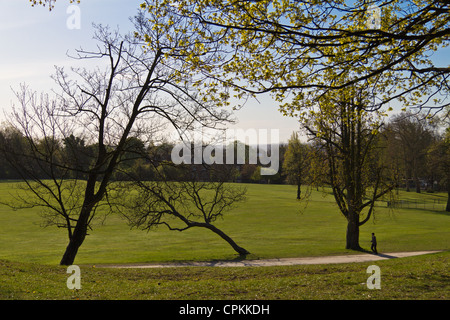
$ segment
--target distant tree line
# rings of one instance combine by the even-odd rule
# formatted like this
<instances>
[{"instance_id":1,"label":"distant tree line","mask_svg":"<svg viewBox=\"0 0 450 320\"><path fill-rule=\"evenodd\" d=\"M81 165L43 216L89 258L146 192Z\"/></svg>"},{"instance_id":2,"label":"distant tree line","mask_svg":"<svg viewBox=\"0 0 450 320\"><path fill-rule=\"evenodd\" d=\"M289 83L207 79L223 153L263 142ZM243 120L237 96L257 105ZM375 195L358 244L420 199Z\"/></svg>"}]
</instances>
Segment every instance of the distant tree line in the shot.
<instances>
[{"instance_id":1,"label":"distant tree line","mask_svg":"<svg viewBox=\"0 0 450 320\"><path fill-rule=\"evenodd\" d=\"M448 191L450 187L450 162L449 131L439 132L437 126L410 113L402 113L395 116L380 130L378 139L379 155L388 166L396 180L397 187L418 192ZM234 174L227 178L228 182L286 184L298 185L297 200L301 198L301 185L313 182L319 185L317 170L313 168L312 163L319 155L321 146L312 141L302 142L298 132L294 132L288 142L279 144L279 170L275 175L267 176L259 174L263 164L248 162L249 149L258 147L245 145L247 158L244 164L223 164L223 166L234 167ZM139 138L132 137L127 139L127 147L116 170L112 175L112 181L129 181L136 177L143 181L154 181L160 178L159 169L163 168L171 180L177 180L177 166L171 162L171 153L175 145L173 143L147 144ZM90 144L82 138L72 135L60 141L54 139L52 143L57 151L57 156L67 161L70 166L88 167L96 157L97 144ZM26 155L27 142L20 132L5 126L0 130L0 144L14 144L9 146L0 146L2 150L9 149ZM7 159L4 153L0 153L0 180L17 180L30 177L23 172L15 169L16 159ZM30 158L28 173L43 179L53 177L44 166L34 163ZM183 166L194 172L205 181L212 179L205 164L190 164ZM86 179L88 175L80 170L72 170L65 172L62 167L59 178L74 179ZM49 142L43 138L38 144L44 145ZM234 141L234 147L236 155L237 145L242 142Z\"/></svg>"},{"instance_id":2,"label":"distant tree line","mask_svg":"<svg viewBox=\"0 0 450 320\"><path fill-rule=\"evenodd\" d=\"M30 157L28 162L26 155L31 153L25 149L31 148L26 138L18 131L9 127L3 127L0 131L0 150L9 151L0 153L0 180L13 180L28 179L34 177L41 179L61 178L68 179L87 179L87 174L82 169L90 166L96 158L97 144L89 144L85 139L72 135L61 140L52 139L53 156L59 159L60 172L55 174L54 170L50 173L47 167L41 164L37 160ZM197 177L205 181L212 180L209 169L211 166L204 164L189 164L175 165L171 160L171 153L176 144L170 143L148 144L136 137L129 137L127 141L125 150L121 157L118 165L111 178L112 181L130 181L138 178L142 181L153 181L161 179L160 170L165 171L165 179L176 181L185 175L186 168L195 173ZM227 181L232 182L259 183L284 183L285 177L281 172L273 176L260 176L261 163L249 163L248 156L250 146L245 145L247 158L244 164L216 164L220 166L233 167L235 174L228 176ZM37 142L37 149L41 145L48 145L50 139L47 137ZM282 163L286 145L280 144L281 156L279 162ZM17 166L19 162L19 156L22 158L20 162L20 171ZM234 146L235 151L239 142L235 141ZM63 170L65 166L70 167L72 170ZM27 164L27 170L23 170L23 165ZM194 148L193 142L190 147Z\"/></svg>"},{"instance_id":3,"label":"distant tree line","mask_svg":"<svg viewBox=\"0 0 450 320\"><path fill-rule=\"evenodd\" d=\"M379 126L374 143L374 157L371 161L383 164L387 180L391 180L396 189L402 188L407 191L424 192L437 192L448 191L450 199L450 131L447 124L436 118L428 119L422 115L409 112L403 112L391 117L388 122ZM327 165L327 160L323 156L325 144L309 134L309 142L301 142L296 131L291 137L283 153L283 167L282 176L287 183L298 185L297 198L300 199L301 189L301 184L312 186L327 185L326 177L330 175ZM447 203L447 211L450 211L450 203Z\"/></svg>"}]
</instances>

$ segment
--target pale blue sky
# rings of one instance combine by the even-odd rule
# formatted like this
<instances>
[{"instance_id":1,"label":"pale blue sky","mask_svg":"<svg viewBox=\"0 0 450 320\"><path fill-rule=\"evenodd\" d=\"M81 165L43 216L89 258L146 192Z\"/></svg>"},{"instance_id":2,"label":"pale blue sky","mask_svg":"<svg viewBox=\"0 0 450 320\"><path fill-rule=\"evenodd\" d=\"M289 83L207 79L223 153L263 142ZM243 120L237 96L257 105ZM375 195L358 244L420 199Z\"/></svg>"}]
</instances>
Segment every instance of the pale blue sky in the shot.
<instances>
[{"instance_id":1,"label":"pale blue sky","mask_svg":"<svg viewBox=\"0 0 450 320\"><path fill-rule=\"evenodd\" d=\"M20 83L25 83L37 91L47 91L55 85L50 77L54 72L54 65L71 67L75 61L67 56L67 51L81 47L92 48L95 43L92 39L93 29L92 22L119 26L124 30L130 29L131 24L128 18L137 12L140 0L88 0L78 5L80 12L80 29L68 29L67 20L72 16L66 12L69 6L69 0L58 0L55 7L51 12L46 8L39 6L31 7L29 0L1 0L0 5L0 105L3 110L8 110L15 98L11 89L17 89Z\"/></svg>"},{"instance_id":2,"label":"pale blue sky","mask_svg":"<svg viewBox=\"0 0 450 320\"><path fill-rule=\"evenodd\" d=\"M92 48L96 44L92 39L93 30L92 23L99 23L113 27L117 26L124 32L128 31L132 26L129 20L137 11L141 0L86 0L77 5L80 10L80 29L68 29L67 20L71 18L71 13L66 12L70 5L68 0L58 0L54 9L50 13L46 7L31 7L29 0L1 0L0 5L0 108L5 112L9 111L12 103L16 101L11 88L18 89L21 83L25 83L38 92L43 91L49 91L54 85L53 80L49 76L53 74L55 65L69 67L74 65L74 60L67 57L66 53L79 47ZM279 129L280 140L286 142L293 131L298 130L299 126L295 119L282 116L276 104L269 97L259 97L260 103L253 101L248 102L246 106L235 114L240 122L232 128L251 129ZM438 65L449 66L449 49L434 54ZM0 112L0 120L4 119L3 112Z\"/></svg>"},{"instance_id":3,"label":"pale blue sky","mask_svg":"<svg viewBox=\"0 0 450 320\"><path fill-rule=\"evenodd\" d=\"M125 32L132 27L129 18L135 15L139 7L141 0L86 0L77 5L80 10L80 29L68 29L67 20L71 18L71 12L67 13L69 5L69 0L58 0L53 10L49 12L47 8L31 6L28 0L1 0L0 5L0 106L5 113L11 110L11 104L16 102L11 88L18 90L20 83L25 83L38 92L48 91L55 86L53 80L49 77L53 74L55 65L69 67L77 62L67 57L66 53L80 47L91 48L96 44L92 39L93 30L92 23L108 25L112 27L119 26L120 30ZM280 141L287 141L292 132L298 130L298 124L296 120L282 116L275 103L269 99L259 98L260 103L253 101L249 102L244 108L236 112L239 123L232 128L251 129L279 129ZM0 112L0 119L4 120L4 112Z\"/></svg>"}]
</instances>

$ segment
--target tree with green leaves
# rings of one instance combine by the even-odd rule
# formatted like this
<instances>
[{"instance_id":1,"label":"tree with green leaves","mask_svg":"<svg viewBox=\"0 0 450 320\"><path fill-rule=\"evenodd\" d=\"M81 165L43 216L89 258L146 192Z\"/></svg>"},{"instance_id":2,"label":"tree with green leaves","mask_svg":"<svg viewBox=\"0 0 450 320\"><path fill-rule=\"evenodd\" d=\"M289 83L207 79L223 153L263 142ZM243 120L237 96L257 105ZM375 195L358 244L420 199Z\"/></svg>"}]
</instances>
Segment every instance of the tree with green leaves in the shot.
<instances>
[{"instance_id":1,"label":"tree with green leaves","mask_svg":"<svg viewBox=\"0 0 450 320\"><path fill-rule=\"evenodd\" d=\"M397 161L399 160L403 162L402 168L404 172L403 175L406 185L406 190L410 192L410 181L414 182L416 193L421 193L421 187L420 178L426 177L427 167L427 150L433 143L435 139L435 130L425 116L420 114L414 114L410 112L401 112L391 118L389 125L389 130L397 147L395 155L398 158L392 160Z\"/></svg>"},{"instance_id":2,"label":"tree with green leaves","mask_svg":"<svg viewBox=\"0 0 450 320\"><path fill-rule=\"evenodd\" d=\"M301 200L301 184L307 182L307 178L309 169L309 164L308 162L311 156L309 153L309 149L307 145L301 142L297 132L294 132L289 139L287 148L284 157L283 166L282 166L284 174L286 175L288 182L297 186L297 194L296 198Z\"/></svg>"},{"instance_id":3,"label":"tree with green leaves","mask_svg":"<svg viewBox=\"0 0 450 320\"><path fill-rule=\"evenodd\" d=\"M444 101L449 93L448 79L450 74L450 66L437 64L430 59L433 53L449 45L450 27L449 3L445 1L407 1L403 0L383 1L290 1L192 0L166 1L147 2L145 9L167 12L199 22L203 29L199 31L207 40L220 42L225 60L203 69L204 74L212 74L212 80L201 84L210 88L226 87L237 99L271 91L284 115L301 118L301 122L323 145L323 153L318 153L326 158L329 168L329 182L340 210L348 221L347 248L359 249L359 226L366 222L373 213L375 201L394 187L385 179L386 169L375 159L373 151L381 114L392 109L391 102L400 101L404 109L412 107L429 108L430 112L439 111L449 105ZM365 219L361 216L364 209L368 209Z\"/></svg>"},{"instance_id":4,"label":"tree with green leaves","mask_svg":"<svg viewBox=\"0 0 450 320\"><path fill-rule=\"evenodd\" d=\"M436 178L438 183L443 189L447 191L447 198L446 211L450 213L450 130L448 126L442 136L435 140L433 144L429 146L427 153L428 164L433 170L436 174L435 178Z\"/></svg>"},{"instance_id":5,"label":"tree with green leaves","mask_svg":"<svg viewBox=\"0 0 450 320\"><path fill-rule=\"evenodd\" d=\"M161 0L152 2L147 8L173 14L200 22L204 28L201 32L209 41L218 41L222 44L226 61L205 72L211 72L215 77L210 86L227 86L236 91L236 97L242 97L244 93L254 94L272 92L278 102L286 103L282 109L287 114L301 110L304 102L313 101L320 96L354 86L366 86L377 99L370 104L370 108L379 109L398 99L405 107L413 106L434 108L437 112L449 104L444 101L449 93L448 81L450 70L449 65L440 65L431 59L433 53L449 45L450 27L449 1L370 0L346 1L280 1L264 0L254 1L232 0Z\"/></svg>"},{"instance_id":6,"label":"tree with green leaves","mask_svg":"<svg viewBox=\"0 0 450 320\"><path fill-rule=\"evenodd\" d=\"M391 178L390 172L379 156L381 150L377 150L379 131L383 124L382 119L383 115L378 112L365 111L371 100L365 89L342 90L338 96L324 96L315 108L304 114L302 121L305 129L315 142L316 154L320 159L311 161L312 166L319 166L315 173L322 173L321 177L314 176L326 186L330 186L337 205L341 214L347 219L346 249L361 250L359 242L359 229L373 216L376 201L393 190L396 180ZM325 164L329 170L322 171Z\"/></svg>"}]
</instances>

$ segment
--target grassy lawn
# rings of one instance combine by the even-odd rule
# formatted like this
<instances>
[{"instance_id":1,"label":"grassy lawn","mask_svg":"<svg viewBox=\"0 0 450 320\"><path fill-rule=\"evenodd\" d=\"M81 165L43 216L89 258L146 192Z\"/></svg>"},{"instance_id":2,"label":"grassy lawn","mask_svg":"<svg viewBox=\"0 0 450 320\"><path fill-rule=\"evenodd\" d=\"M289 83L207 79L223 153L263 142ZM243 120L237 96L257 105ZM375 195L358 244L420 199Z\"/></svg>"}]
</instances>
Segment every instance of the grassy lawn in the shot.
<instances>
[{"instance_id":1,"label":"grassy lawn","mask_svg":"<svg viewBox=\"0 0 450 320\"><path fill-rule=\"evenodd\" d=\"M101 264L194 260L232 259L237 257L228 244L208 230L194 229L180 233L162 228L148 233L140 230L131 230L119 216L111 215L103 222L99 220L81 248L75 262L82 269L82 289L77 291L66 289L66 268L57 266L67 244L66 231L54 227L42 228L38 208L14 211L6 206L0 206L0 299L288 299L449 299L450 215L442 210L417 208L388 209L385 202L380 202L374 218L361 228L360 244L368 250L371 231L377 234L379 252L429 250L447 250L437 254L367 263L332 265L235 268L205 268L199 267L159 269L104 269L94 267ZM295 187L283 185L248 185L247 201L215 223L252 254L247 259L334 255L356 253L345 249L345 237L346 221L339 213L331 195L314 191L307 207L295 200ZM380 266L382 274L382 290L370 290L366 288L367 268L371 263ZM430 203L436 203L435 199L446 200L443 194L420 194L401 192L399 198L424 199ZM14 184L0 182L0 197L5 200Z\"/></svg>"},{"instance_id":2,"label":"grassy lawn","mask_svg":"<svg viewBox=\"0 0 450 320\"><path fill-rule=\"evenodd\" d=\"M248 184L247 200L215 223L238 243L252 253L248 259L332 255L353 253L345 248L346 221L338 211L331 195L325 195L321 192L314 192L306 207L295 199L295 187L286 185L262 185ZM236 254L229 245L215 234L207 230L194 228L183 232L170 231L162 227L154 231L148 232L129 228L119 216L111 215L104 221L98 221L80 249L75 262L81 264L128 263L164 261L229 259L235 258ZM379 252L427 250L450 250L450 214L440 211L417 209L389 209L383 201L376 210L375 217L361 228L360 241L362 247L369 249L371 231L377 234ZM0 206L0 259L23 262L35 262L52 265L58 264L68 241L65 230L54 227L41 228L42 219L39 215L41 208L34 208L15 211L5 206ZM437 194L417 194L403 192L400 197L417 197L423 199L429 199L444 196ZM12 188L11 183L0 183L0 197L5 199Z\"/></svg>"},{"instance_id":3,"label":"grassy lawn","mask_svg":"<svg viewBox=\"0 0 450 320\"><path fill-rule=\"evenodd\" d=\"M107 300L111 299L142 300L214 300L218 299L233 300L307 300L311 299L318 300L377 300L381 299L416 300L448 300L450 296L450 271L449 267L450 252L365 263L272 267L243 267L229 268L197 267L154 269L104 269L91 266L81 266L81 290L69 290L66 285L68 275L64 267L25 263L0 261L0 299L37 300L41 299L74 300L96 299ZM381 289L369 290L366 284L369 274L365 271L370 264L379 265L381 272Z\"/></svg>"}]
</instances>

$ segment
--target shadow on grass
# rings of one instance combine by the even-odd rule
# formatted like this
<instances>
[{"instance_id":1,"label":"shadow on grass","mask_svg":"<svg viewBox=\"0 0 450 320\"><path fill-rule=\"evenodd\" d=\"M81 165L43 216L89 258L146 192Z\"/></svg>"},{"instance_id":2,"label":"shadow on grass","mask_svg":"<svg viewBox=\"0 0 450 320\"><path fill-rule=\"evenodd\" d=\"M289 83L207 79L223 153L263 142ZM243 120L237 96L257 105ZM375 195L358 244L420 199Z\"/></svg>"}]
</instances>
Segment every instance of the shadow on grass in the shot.
<instances>
[{"instance_id":1,"label":"shadow on grass","mask_svg":"<svg viewBox=\"0 0 450 320\"><path fill-rule=\"evenodd\" d=\"M254 258L252 254L248 254L237 255L233 258L225 259L218 259L214 260L204 261L205 262L212 266L216 265L220 263L227 262L241 262L247 260L250 256L252 260Z\"/></svg>"},{"instance_id":2,"label":"shadow on grass","mask_svg":"<svg viewBox=\"0 0 450 320\"><path fill-rule=\"evenodd\" d=\"M390 259L398 258L398 257L390 255L379 253L376 255L378 256Z\"/></svg>"},{"instance_id":3,"label":"shadow on grass","mask_svg":"<svg viewBox=\"0 0 450 320\"><path fill-rule=\"evenodd\" d=\"M363 253L371 254L379 256L384 258L391 259L398 258L398 257L391 255L380 253L376 253L376 254L372 251L367 249L361 248L357 250L353 250L355 251Z\"/></svg>"}]
</instances>

